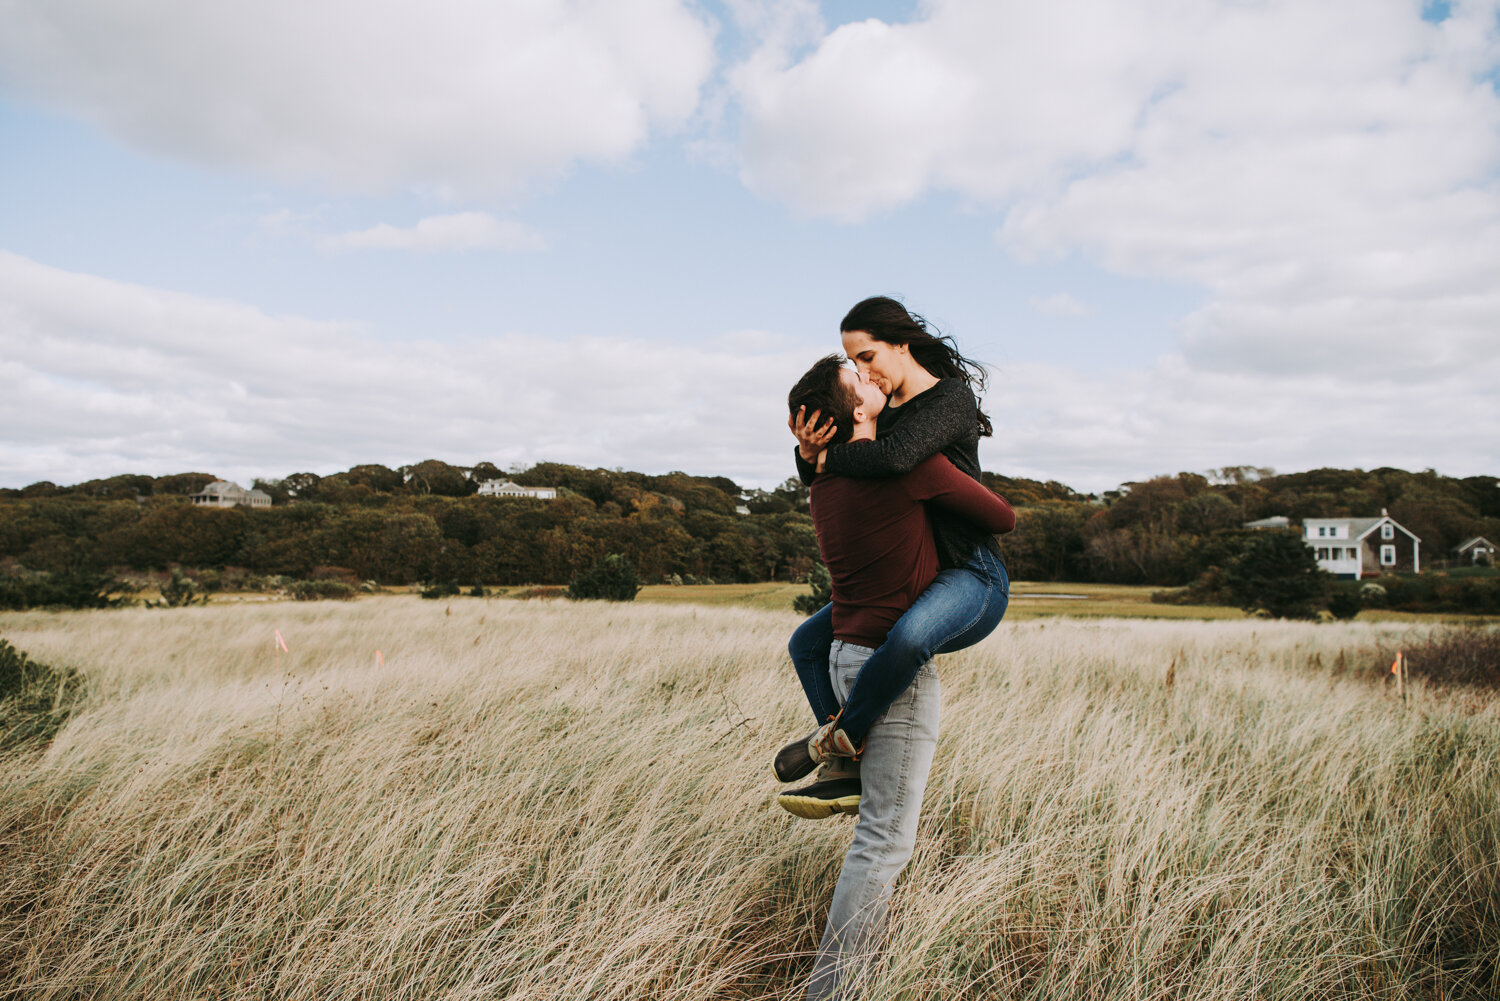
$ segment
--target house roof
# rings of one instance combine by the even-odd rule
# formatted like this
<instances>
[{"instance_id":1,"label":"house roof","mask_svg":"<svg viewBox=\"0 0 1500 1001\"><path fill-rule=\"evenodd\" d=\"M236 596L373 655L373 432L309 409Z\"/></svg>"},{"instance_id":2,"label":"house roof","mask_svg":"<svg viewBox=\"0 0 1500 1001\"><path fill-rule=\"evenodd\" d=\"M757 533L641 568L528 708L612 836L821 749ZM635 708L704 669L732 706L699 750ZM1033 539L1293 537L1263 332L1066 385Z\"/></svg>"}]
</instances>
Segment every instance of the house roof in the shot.
<instances>
[{"instance_id":1,"label":"house roof","mask_svg":"<svg viewBox=\"0 0 1500 1001\"><path fill-rule=\"evenodd\" d=\"M1349 539L1362 538L1383 523L1387 522L1419 543L1421 539L1387 515L1374 517L1356 518L1304 518L1304 530L1311 534L1311 529L1320 526L1347 526Z\"/></svg>"},{"instance_id":2,"label":"house roof","mask_svg":"<svg viewBox=\"0 0 1500 1001\"><path fill-rule=\"evenodd\" d=\"M216 480L203 487L199 492L200 494L229 495L248 493L242 487L230 481Z\"/></svg>"},{"instance_id":3,"label":"house roof","mask_svg":"<svg viewBox=\"0 0 1500 1001\"><path fill-rule=\"evenodd\" d=\"M1242 527L1247 528L1270 528L1289 527L1290 521L1288 517L1278 515L1251 521L1245 522Z\"/></svg>"},{"instance_id":4,"label":"house roof","mask_svg":"<svg viewBox=\"0 0 1500 1001\"><path fill-rule=\"evenodd\" d=\"M1478 544L1482 543L1490 548L1495 548L1495 545L1483 536L1475 536L1465 541L1455 548L1454 552L1462 552Z\"/></svg>"}]
</instances>

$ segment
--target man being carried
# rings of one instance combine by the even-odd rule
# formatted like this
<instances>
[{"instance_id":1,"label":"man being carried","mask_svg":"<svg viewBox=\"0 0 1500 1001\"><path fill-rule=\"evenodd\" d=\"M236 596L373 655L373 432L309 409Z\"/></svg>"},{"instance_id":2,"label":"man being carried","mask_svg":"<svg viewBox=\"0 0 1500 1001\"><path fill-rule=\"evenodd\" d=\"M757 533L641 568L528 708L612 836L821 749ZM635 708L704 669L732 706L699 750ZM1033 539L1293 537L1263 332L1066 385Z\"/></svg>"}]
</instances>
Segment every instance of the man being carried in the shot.
<instances>
[{"instance_id":1,"label":"man being carried","mask_svg":"<svg viewBox=\"0 0 1500 1001\"><path fill-rule=\"evenodd\" d=\"M791 813L810 818L857 812L860 817L833 896L807 997L821 998L848 991L879 945L894 884L913 852L920 807L936 744L940 694L937 676L930 661L870 729L858 758L831 756L811 785L782 794L777 802ZM811 505L821 556L831 576L834 637L828 671L842 705L864 661L883 643L889 629L938 574L938 557L923 503L947 506L993 533L1013 530L1016 517L1005 500L954 467L947 458L935 454L902 477L869 480L823 474L812 483ZM880 390L833 355L819 361L792 389L788 407L831 415L843 440L874 439L876 418L886 403ZM796 742L777 756L778 775L798 770L788 762L806 742Z\"/></svg>"}]
</instances>

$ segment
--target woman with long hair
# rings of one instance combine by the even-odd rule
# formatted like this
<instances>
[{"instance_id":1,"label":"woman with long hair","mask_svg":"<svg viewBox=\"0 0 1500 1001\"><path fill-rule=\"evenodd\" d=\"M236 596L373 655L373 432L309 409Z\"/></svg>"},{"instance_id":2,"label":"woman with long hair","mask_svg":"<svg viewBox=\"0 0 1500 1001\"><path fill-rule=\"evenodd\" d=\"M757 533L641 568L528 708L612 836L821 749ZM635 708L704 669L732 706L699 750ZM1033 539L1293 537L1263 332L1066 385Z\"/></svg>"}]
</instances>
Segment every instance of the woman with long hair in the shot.
<instances>
[{"instance_id":1,"label":"woman with long hair","mask_svg":"<svg viewBox=\"0 0 1500 1001\"><path fill-rule=\"evenodd\" d=\"M857 755L868 730L935 654L967 648L991 634L1008 606L1009 581L995 536L957 516L932 506L928 512L941 572L891 629L886 640L864 664L841 707L829 677L828 658L833 639L831 604L813 615L796 630L788 647L819 727L805 742L795 741L777 755L775 770L783 782L800 778L829 755ZM892 298L871 297L855 305L839 324L844 350L857 369L889 397L878 418L876 439L826 446L835 431L830 420L818 427L820 415L800 412L788 421L798 439L797 466L804 483L823 473L860 477L903 476L933 454L943 453L959 470L979 481L978 439L994 433L974 394L986 386L983 367L960 353L951 338L931 331L926 321Z\"/></svg>"}]
</instances>

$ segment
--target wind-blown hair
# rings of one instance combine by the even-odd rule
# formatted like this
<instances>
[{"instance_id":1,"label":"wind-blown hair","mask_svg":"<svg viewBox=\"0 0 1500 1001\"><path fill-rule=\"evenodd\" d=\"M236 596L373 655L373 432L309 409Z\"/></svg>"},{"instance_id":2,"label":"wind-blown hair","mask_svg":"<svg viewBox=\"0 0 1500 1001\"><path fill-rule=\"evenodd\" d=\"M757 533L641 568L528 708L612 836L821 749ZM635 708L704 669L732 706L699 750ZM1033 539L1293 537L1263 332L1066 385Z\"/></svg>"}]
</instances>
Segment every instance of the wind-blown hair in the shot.
<instances>
[{"instance_id":1,"label":"wind-blown hair","mask_svg":"<svg viewBox=\"0 0 1500 1001\"><path fill-rule=\"evenodd\" d=\"M980 436L992 436L993 428L989 418L977 405L979 395L987 386L987 373L981 364L962 355L951 337L933 331L922 316L909 312L900 302L885 296L875 296L857 303L846 315L840 325L840 332L864 331L874 339L887 343L907 345L914 359L933 376L960 379L975 393L978 418L978 432Z\"/></svg>"},{"instance_id":2,"label":"wind-blown hair","mask_svg":"<svg viewBox=\"0 0 1500 1001\"><path fill-rule=\"evenodd\" d=\"M842 380L840 373L844 366L844 359L835 353L820 359L799 380L790 391L788 399L789 413L795 414L801 406L806 408L806 418L811 419L815 411L820 411L819 426L831 417L836 427L835 434L829 444L838 444L848 441L852 435L854 421L853 412L860 403L859 395Z\"/></svg>"}]
</instances>

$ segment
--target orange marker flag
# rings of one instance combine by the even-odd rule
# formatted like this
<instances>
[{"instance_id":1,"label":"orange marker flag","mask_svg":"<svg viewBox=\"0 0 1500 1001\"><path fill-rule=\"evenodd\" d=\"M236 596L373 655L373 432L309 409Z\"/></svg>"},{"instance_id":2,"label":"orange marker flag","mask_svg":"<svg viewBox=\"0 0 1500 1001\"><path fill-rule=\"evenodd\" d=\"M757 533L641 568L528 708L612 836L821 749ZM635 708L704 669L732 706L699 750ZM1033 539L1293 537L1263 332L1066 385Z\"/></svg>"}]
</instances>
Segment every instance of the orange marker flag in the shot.
<instances>
[{"instance_id":1,"label":"orange marker flag","mask_svg":"<svg viewBox=\"0 0 1500 1001\"><path fill-rule=\"evenodd\" d=\"M274 630L276 646L283 652L289 652L288 648L282 635L278 629Z\"/></svg>"},{"instance_id":2,"label":"orange marker flag","mask_svg":"<svg viewBox=\"0 0 1500 1001\"><path fill-rule=\"evenodd\" d=\"M1398 651L1391 666L1391 673L1399 677L1401 673L1403 658L1403 654Z\"/></svg>"},{"instance_id":3,"label":"orange marker flag","mask_svg":"<svg viewBox=\"0 0 1500 1001\"><path fill-rule=\"evenodd\" d=\"M383 655L381 651L377 648L376 655L377 663L379 666L383 666Z\"/></svg>"}]
</instances>

